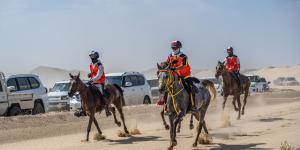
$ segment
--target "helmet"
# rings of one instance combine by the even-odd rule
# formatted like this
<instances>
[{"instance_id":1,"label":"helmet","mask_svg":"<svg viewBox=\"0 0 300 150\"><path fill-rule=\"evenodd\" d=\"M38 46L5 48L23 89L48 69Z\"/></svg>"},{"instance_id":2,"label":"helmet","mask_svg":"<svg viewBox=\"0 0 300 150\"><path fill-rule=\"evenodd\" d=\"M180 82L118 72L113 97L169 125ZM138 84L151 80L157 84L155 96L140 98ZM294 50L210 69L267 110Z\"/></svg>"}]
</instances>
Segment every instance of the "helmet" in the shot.
<instances>
[{"instance_id":1,"label":"helmet","mask_svg":"<svg viewBox=\"0 0 300 150\"><path fill-rule=\"evenodd\" d=\"M178 48L182 48L182 43L179 41L176 40L171 42L171 46L172 50L174 47L175 49Z\"/></svg>"},{"instance_id":2,"label":"helmet","mask_svg":"<svg viewBox=\"0 0 300 150\"><path fill-rule=\"evenodd\" d=\"M99 57L99 53L95 51L91 51L89 55L92 59L98 59Z\"/></svg>"},{"instance_id":3,"label":"helmet","mask_svg":"<svg viewBox=\"0 0 300 150\"><path fill-rule=\"evenodd\" d=\"M227 53L228 51L233 52L233 46L232 48L231 46L227 48Z\"/></svg>"}]
</instances>

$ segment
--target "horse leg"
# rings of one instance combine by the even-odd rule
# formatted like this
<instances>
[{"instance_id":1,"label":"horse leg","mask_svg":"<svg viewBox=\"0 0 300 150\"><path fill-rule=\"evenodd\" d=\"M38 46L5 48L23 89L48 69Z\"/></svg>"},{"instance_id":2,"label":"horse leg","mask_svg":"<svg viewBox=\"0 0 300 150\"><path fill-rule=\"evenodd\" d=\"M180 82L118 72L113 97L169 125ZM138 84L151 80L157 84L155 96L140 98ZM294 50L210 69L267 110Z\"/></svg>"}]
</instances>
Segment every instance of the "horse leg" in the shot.
<instances>
[{"instance_id":1,"label":"horse leg","mask_svg":"<svg viewBox=\"0 0 300 150\"><path fill-rule=\"evenodd\" d=\"M193 114L191 114L190 123L189 127L191 131L194 127L193 122Z\"/></svg>"},{"instance_id":2,"label":"horse leg","mask_svg":"<svg viewBox=\"0 0 300 150\"><path fill-rule=\"evenodd\" d=\"M223 99L223 103L222 107L223 105L223 111L225 109L225 105L228 97L228 95L224 94Z\"/></svg>"},{"instance_id":3,"label":"horse leg","mask_svg":"<svg viewBox=\"0 0 300 150\"><path fill-rule=\"evenodd\" d=\"M89 119L87 130L86 140L84 141L89 141L89 134L91 130L91 125L93 120L94 114L90 114Z\"/></svg>"},{"instance_id":4,"label":"horse leg","mask_svg":"<svg viewBox=\"0 0 300 150\"><path fill-rule=\"evenodd\" d=\"M174 128L174 124L173 119L174 121L174 115L169 115L170 130L170 147L169 145L168 150L173 150L173 147L176 145L173 144L174 138L174 134L173 130L176 130Z\"/></svg>"},{"instance_id":5,"label":"horse leg","mask_svg":"<svg viewBox=\"0 0 300 150\"><path fill-rule=\"evenodd\" d=\"M237 120L240 120L241 114L241 106L240 95L238 95L236 99L238 104L238 115Z\"/></svg>"},{"instance_id":6,"label":"horse leg","mask_svg":"<svg viewBox=\"0 0 300 150\"><path fill-rule=\"evenodd\" d=\"M114 107L110 107L109 109L112 113L114 118L114 123L118 125L117 126L121 127L119 126L121 126L121 122L118 121L116 115L116 111Z\"/></svg>"},{"instance_id":7,"label":"horse leg","mask_svg":"<svg viewBox=\"0 0 300 150\"><path fill-rule=\"evenodd\" d=\"M166 122L164 115L164 109L163 109L160 114L161 114L161 115L163 122L164 125L166 130L169 130L170 127L169 126Z\"/></svg>"},{"instance_id":8,"label":"horse leg","mask_svg":"<svg viewBox=\"0 0 300 150\"><path fill-rule=\"evenodd\" d=\"M193 147L197 147L197 143L198 143L199 136L201 132L203 124L202 114L199 114L200 117L199 120L200 118L197 129L197 133L195 141L193 145Z\"/></svg>"},{"instance_id":9,"label":"horse leg","mask_svg":"<svg viewBox=\"0 0 300 150\"><path fill-rule=\"evenodd\" d=\"M97 121L95 117L93 117L93 120L94 124L96 127L99 134L100 135L102 135L102 132Z\"/></svg>"},{"instance_id":10,"label":"horse leg","mask_svg":"<svg viewBox=\"0 0 300 150\"><path fill-rule=\"evenodd\" d=\"M178 122L177 133L180 133L181 126L181 122L183 121L180 121Z\"/></svg>"},{"instance_id":11,"label":"horse leg","mask_svg":"<svg viewBox=\"0 0 300 150\"><path fill-rule=\"evenodd\" d=\"M234 107L235 112L236 111L240 111L239 110L236 105L237 95L234 95L232 103Z\"/></svg>"},{"instance_id":12,"label":"horse leg","mask_svg":"<svg viewBox=\"0 0 300 150\"><path fill-rule=\"evenodd\" d=\"M203 122L203 128L206 134L209 134L208 131L205 120Z\"/></svg>"},{"instance_id":13,"label":"horse leg","mask_svg":"<svg viewBox=\"0 0 300 150\"><path fill-rule=\"evenodd\" d=\"M245 90L244 97L243 105L242 110L242 115L246 114L245 113L245 106L247 102L247 99L249 90Z\"/></svg>"},{"instance_id":14,"label":"horse leg","mask_svg":"<svg viewBox=\"0 0 300 150\"><path fill-rule=\"evenodd\" d=\"M124 131L125 133L129 134L128 130L125 123L125 120L122 108L122 106L117 106L117 109L120 115L120 117L123 123Z\"/></svg>"}]
</instances>

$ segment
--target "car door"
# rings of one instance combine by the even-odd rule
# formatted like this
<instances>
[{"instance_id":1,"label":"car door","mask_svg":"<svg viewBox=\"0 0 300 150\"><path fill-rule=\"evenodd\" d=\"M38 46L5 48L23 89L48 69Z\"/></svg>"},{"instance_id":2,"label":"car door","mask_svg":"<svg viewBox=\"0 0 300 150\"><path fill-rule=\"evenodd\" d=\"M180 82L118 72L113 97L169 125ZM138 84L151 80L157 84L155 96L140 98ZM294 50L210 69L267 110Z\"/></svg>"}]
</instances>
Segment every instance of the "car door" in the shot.
<instances>
[{"instance_id":1,"label":"car door","mask_svg":"<svg viewBox=\"0 0 300 150\"><path fill-rule=\"evenodd\" d=\"M16 91L16 93L25 94L34 94L32 90L31 92L31 86L28 79L26 78L28 77L17 77L16 79L18 87L18 91ZM23 104L21 104L24 109L29 108L33 108L34 106L33 99L22 99L21 102Z\"/></svg>"},{"instance_id":2,"label":"car door","mask_svg":"<svg viewBox=\"0 0 300 150\"><path fill-rule=\"evenodd\" d=\"M124 93L125 100L125 104L128 105L135 105L136 103L136 91L134 83L132 76L133 75L128 75L124 76L124 77L122 85ZM127 86L126 83L129 82L133 84L131 86Z\"/></svg>"},{"instance_id":3,"label":"car door","mask_svg":"<svg viewBox=\"0 0 300 150\"><path fill-rule=\"evenodd\" d=\"M7 95L5 91L7 90L5 90L5 86L4 82L5 84L4 74L2 73L0 73L0 115L6 114L5 113L8 107Z\"/></svg>"},{"instance_id":4,"label":"car door","mask_svg":"<svg viewBox=\"0 0 300 150\"><path fill-rule=\"evenodd\" d=\"M139 95L138 93L138 98L139 104L143 104L144 100L144 98L147 94L148 95L150 96L148 92L150 91L149 88L150 87L146 87L145 80L145 79L142 75L138 75L137 77L138 81L138 88L137 86L138 91Z\"/></svg>"}]
</instances>

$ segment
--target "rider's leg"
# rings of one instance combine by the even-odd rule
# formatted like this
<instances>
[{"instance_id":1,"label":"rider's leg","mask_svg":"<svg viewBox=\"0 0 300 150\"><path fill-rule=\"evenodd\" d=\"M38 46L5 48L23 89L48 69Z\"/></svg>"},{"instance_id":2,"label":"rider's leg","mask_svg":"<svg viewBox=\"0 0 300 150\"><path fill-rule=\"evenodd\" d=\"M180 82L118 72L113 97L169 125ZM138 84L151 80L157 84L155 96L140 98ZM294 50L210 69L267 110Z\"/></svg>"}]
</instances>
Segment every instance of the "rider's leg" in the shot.
<instances>
[{"instance_id":1,"label":"rider's leg","mask_svg":"<svg viewBox=\"0 0 300 150\"><path fill-rule=\"evenodd\" d=\"M186 90L187 88L187 91L190 95L191 103L192 103L191 107L192 105L191 110L192 112L196 112L197 108L196 110L195 99L195 93L199 92L198 91L198 88L194 85L192 80L189 76L188 78L185 78L185 82L188 84Z\"/></svg>"},{"instance_id":2,"label":"rider's leg","mask_svg":"<svg viewBox=\"0 0 300 150\"><path fill-rule=\"evenodd\" d=\"M109 110L109 104L108 95L105 91L104 86L103 84L99 84L95 85L97 86L103 96L103 101L105 109L106 115L106 116L110 116L111 114L111 112Z\"/></svg>"}]
</instances>

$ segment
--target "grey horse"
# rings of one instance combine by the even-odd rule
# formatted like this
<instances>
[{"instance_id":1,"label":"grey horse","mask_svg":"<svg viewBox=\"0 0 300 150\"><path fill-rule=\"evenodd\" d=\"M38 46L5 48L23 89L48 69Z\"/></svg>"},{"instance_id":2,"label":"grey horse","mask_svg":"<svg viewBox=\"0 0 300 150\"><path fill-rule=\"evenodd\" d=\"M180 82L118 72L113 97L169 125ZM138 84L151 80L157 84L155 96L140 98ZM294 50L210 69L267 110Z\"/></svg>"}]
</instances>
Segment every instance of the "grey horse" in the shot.
<instances>
[{"instance_id":1,"label":"grey horse","mask_svg":"<svg viewBox=\"0 0 300 150\"><path fill-rule=\"evenodd\" d=\"M176 134L176 129L179 123L187 113L190 101L189 94L184 88L182 79L177 75L175 71L170 70L167 68L163 68L159 65L157 65L159 73L158 75L159 85L159 90L167 89L168 94L167 103L167 107L169 112L170 134L170 145L167 150L171 150L177 145ZM198 113L193 114L199 122L197 130L197 135L193 147L196 147L202 128L203 128L207 135L208 132L204 118L209 105L212 98L215 99L216 95L216 90L213 83L211 81L205 80L198 86L199 92L195 94L195 104L197 107Z\"/></svg>"}]
</instances>

